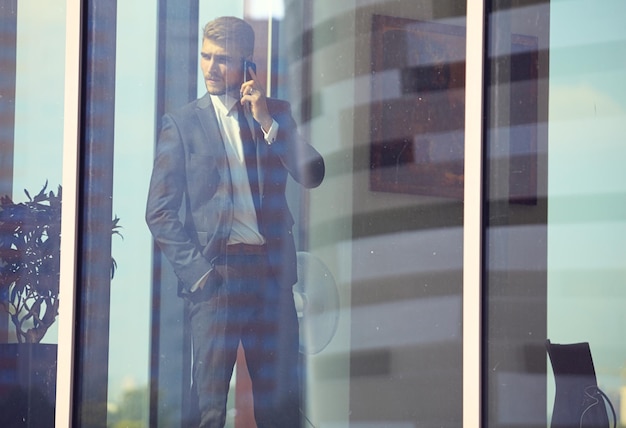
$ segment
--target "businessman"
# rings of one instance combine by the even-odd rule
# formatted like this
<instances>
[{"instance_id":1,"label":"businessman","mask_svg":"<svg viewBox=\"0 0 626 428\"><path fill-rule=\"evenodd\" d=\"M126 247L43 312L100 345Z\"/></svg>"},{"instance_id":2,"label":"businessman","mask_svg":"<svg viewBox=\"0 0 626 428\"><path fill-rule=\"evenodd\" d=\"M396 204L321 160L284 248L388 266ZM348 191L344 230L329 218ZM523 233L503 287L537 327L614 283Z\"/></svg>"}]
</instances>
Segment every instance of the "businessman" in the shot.
<instances>
[{"instance_id":1,"label":"businessman","mask_svg":"<svg viewBox=\"0 0 626 428\"><path fill-rule=\"evenodd\" d=\"M156 242L173 267L179 281L179 294L188 304L193 348L191 407L195 409L192 426L222 428L225 422L227 393L239 343L243 346L252 383L255 419L258 427L300 428L300 382L298 322L292 292L296 279L296 254L292 232L293 220L285 196L285 187L288 174L305 188L314 188L322 182L325 170L323 159L315 149L299 137L287 102L268 98L251 62L254 48L254 31L245 21L232 17L220 17L204 26L200 61L207 91L203 97L163 117L157 145L147 204L146 220Z\"/></svg>"}]
</instances>

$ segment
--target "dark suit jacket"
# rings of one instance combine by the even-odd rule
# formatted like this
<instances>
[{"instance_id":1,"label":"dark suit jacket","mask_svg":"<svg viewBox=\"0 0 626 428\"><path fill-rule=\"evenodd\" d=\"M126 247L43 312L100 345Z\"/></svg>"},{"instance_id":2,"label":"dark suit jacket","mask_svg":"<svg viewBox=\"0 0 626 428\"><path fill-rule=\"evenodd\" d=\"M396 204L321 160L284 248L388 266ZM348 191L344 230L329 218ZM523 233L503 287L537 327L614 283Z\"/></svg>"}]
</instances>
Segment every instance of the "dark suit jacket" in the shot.
<instances>
[{"instance_id":1,"label":"dark suit jacket","mask_svg":"<svg viewBox=\"0 0 626 428\"><path fill-rule=\"evenodd\" d=\"M224 251L232 225L233 210L231 177L224 144L209 94L163 117L162 127L157 144L146 210L146 220L156 242L172 265L179 280L179 292L184 295L206 273L212 268L212 261ZM287 173L304 186L310 188L318 186L322 181L325 170L323 159L316 150L298 136L295 122L291 115L289 104L281 100L267 99L270 113L279 126L277 140L269 146L264 140L259 125L255 122L261 193L261 218L259 227L266 240L270 264L277 280L283 286L292 286L296 281L296 257L292 229L294 222L285 197Z\"/></svg>"}]
</instances>

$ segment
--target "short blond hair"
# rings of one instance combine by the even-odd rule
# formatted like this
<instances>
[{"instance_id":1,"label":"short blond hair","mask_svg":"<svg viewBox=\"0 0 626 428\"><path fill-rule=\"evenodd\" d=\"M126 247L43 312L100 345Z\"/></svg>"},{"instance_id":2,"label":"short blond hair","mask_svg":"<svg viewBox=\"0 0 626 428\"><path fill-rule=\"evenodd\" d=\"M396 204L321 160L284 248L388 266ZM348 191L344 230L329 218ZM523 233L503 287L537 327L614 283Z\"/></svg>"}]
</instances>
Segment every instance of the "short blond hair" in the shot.
<instances>
[{"instance_id":1,"label":"short blond hair","mask_svg":"<svg viewBox=\"0 0 626 428\"><path fill-rule=\"evenodd\" d=\"M230 16L220 17L208 22L203 29L203 38L212 41L221 46L234 46L240 50L244 58L251 58L254 50L255 36L254 31L250 25L245 21L239 18Z\"/></svg>"}]
</instances>

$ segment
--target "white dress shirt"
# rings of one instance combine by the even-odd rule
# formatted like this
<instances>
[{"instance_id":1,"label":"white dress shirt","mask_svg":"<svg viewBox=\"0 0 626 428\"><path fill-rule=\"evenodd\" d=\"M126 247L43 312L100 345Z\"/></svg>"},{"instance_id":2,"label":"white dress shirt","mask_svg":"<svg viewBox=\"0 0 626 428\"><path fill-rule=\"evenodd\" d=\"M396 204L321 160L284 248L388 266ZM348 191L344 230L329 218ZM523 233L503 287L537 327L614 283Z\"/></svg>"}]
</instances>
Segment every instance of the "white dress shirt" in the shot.
<instances>
[{"instance_id":1,"label":"white dress shirt","mask_svg":"<svg viewBox=\"0 0 626 428\"><path fill-rule=\"evenodd\" d=\"M228 95L218 96L211 97L224 142L230 168L233 191L234 217L228 244L242 243L256 245L262 245L265 241L259 230L246 167L243 147L241 139L236 104L239 100ZM278 128L278 124L274 121L267 133L263 130L265 140L269 145L275 140ZM251 114L247 113L246 118L250 126L252 119ZM251 126L251 134L254 135L254 127ZM244 111L248 110L244 105Z\"/></svg>"},{"instance_id":2,"label":"white dress shirt","mask_svg":"<svg viewBox=\"0 0 626 428\"><path fill-rule=\"evenodd\" d=\"M255 245L261 245L265 243L265 239L260 232L248 177L240 131L236 103L241 101L228 95L210 95L224 144L228 160L233 190L233 221L227 245L241 243ZM269 146L275 141L278 130L278 123L274 120L271 127L267 132L261 128L266 142ZM208 272L191 287L192 292L199 288L203 287L208 276ZM253 120L251 113L246 113L246 120L250 126ZM251 134L254 135L254 127L251 125ZM244 106L244 111L250 110Z\"/></svg>"}]
</instances>

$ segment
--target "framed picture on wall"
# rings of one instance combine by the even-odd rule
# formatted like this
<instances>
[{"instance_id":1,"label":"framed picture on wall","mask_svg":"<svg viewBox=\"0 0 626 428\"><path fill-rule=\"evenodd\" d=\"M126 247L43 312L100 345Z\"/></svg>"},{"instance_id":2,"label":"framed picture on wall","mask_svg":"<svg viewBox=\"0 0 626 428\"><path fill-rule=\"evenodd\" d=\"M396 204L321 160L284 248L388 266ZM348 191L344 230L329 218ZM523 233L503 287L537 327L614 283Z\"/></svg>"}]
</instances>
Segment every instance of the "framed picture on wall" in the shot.
<instances>
[{"instance_id":1,"label":"framed picture on wall","mask_svg":"<svg viewBox=\"0 0 626 428\"><path fill-rule=\"evenodd\" d=\"M371 81L372 87L370 164L370 189L379 191L462 198L463 192L465 65L465 27L413 20L404 18L373 15Z\"/></svg>"},{"instance_id":2,"label":"framed picture on wall","mask_svg":"<svg viewBox=\"0 0 626 428\"><path fill-rule=\"evenodd\" d=\"M374 191L445 197L463 199L464 174L465 60L465 26L378 15L374 15L372 23L370 138L370 189ZM508 130L504 138L509 154L509 202L536 203L537 145L537 40L533 37L512 35L510 51L500 58L506 64L514 82L508 93L495 94L508 108Z\"/></svg>"}]
</instances>

